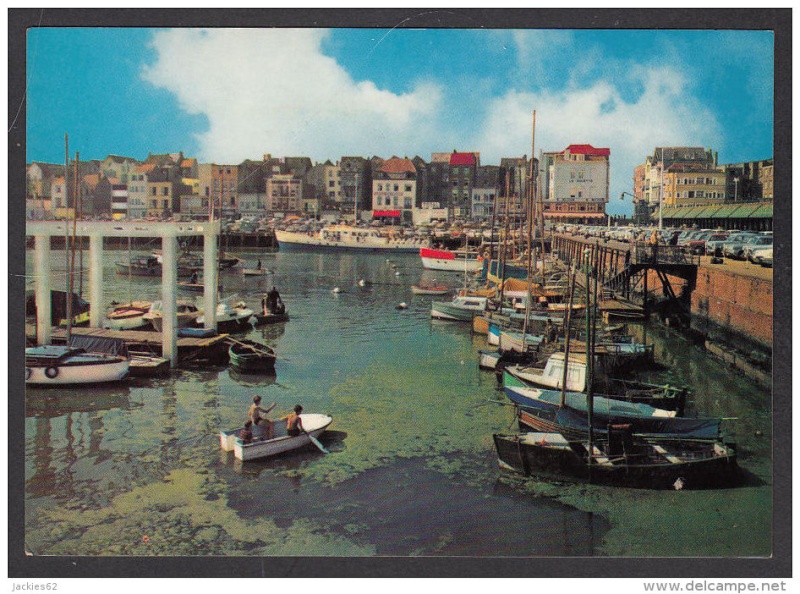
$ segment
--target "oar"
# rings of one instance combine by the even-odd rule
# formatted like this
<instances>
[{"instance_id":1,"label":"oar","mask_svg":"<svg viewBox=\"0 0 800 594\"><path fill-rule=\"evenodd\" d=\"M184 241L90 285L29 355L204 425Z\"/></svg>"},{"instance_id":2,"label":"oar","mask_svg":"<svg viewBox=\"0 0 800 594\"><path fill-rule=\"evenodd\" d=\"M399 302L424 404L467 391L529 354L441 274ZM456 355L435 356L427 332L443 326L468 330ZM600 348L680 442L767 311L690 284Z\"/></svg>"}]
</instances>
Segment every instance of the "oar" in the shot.
<instances>
[{"instance_id":1,"label":"oar","mask_svg":"<svg viewBox=\"0 0 800 594\"><path fill-rule=\"evenodd\" d=\"M307 436L310 440L319 450L325 454L329 454L330 453L322 444L318 439L309 433L303 428L302 430Z\"/></svg>"}]
</instances>

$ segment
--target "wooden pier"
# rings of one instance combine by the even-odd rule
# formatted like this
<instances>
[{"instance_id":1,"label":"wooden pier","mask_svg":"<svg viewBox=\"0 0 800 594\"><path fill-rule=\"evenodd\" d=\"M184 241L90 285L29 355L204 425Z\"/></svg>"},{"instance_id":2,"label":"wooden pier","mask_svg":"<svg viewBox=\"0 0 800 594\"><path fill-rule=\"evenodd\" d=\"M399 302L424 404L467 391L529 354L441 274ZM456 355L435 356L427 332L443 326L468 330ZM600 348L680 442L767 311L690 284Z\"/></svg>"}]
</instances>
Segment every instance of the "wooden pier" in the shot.
<instances>
[{"instance_id":1,"label":"wooden pier","mask_svg":"<svg viewBox=\"0 0 800 594\"><path fill-rule=\"evenodd\" d=\"M628 304L640 299L645 317L650 313L655 299L653 294L655 287L648 287L648 279L653 272L661 286L661 291L666 300L666 313L677 316L686 326L690 322L691 292L695 289L700 258L687 253L682 246L651 245L641 242L630 244L607 242L594 238L588 239L557 234L553 240L553 249L562 261L580 266L588 264L603 288L603 297L609 300L621 295ZM683 283L681 289L676 292L672 282Z\"/></svg>"},{"instance_id":2,"label":"wooden pier","mask_svg":"<svg viewBox=\"0 0 800 594\"><path fill-rule=\"evenodd\" d=\"M227 353L229 342L227 333L209 337L178 337L176 342L178 359L178 365L187 365L203 363L222 364L226 363L228 359ZM162 333L157 331L135 330L124 331L83 327L71 328L71 335L77 335L120 339L124 341L131 354L143 353L161 356L163 352ZM64 344L66 340L66 330L62 328L53 328L51 335L53 344Z\"/></svg>"}]
</instances>

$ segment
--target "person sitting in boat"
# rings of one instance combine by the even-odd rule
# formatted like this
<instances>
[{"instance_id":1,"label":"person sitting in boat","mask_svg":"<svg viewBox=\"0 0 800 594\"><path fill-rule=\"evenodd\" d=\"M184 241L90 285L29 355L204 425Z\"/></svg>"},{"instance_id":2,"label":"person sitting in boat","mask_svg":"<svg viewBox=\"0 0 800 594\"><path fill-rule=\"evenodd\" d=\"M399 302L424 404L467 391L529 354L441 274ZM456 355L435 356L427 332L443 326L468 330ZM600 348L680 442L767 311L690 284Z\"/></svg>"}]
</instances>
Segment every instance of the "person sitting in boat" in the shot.
<instances>
[{"instance_id":1,"label":"person sitting in boat","mask_svg":"<svg viewBox=\"0 0 800 594\"><path fill-rule=\"evenodd\" d=\"M191 284L197 284L198 282L198 275L197 271L193 271L190 277L189 282Z\"/></svg>"},{"instance_id":2,"label":"person sitting in boat","mask_svg":"<svg viewBox=\"0 0 800 594\"><path fill-rule=\"evenodd\" d=\"M287 434L291 437L297 436L302 432L304 432L300 415L303 409L303 407L299 404L294 407L294 411L284 416L279 420L285 420L286 424Z\"/></svg>"},{"instance_id":3,"label":"person sitting in boat","mask_svg":"<svg viewBox=\"0 0 800 594\"><path fill-rule=\"evenodd\" d=\"M260 271L262 268L262 262L260 259L257 261L257 265L256 269Z\"/></svg>"},{"instance_id":4,"label":"person sitting in boat","mask_svg":"<svg viewBox=\"0 0 800 594\"><path fill-rule=\"evenodd\" d=\"M244 427L241 432L239 436L243 443L247 444L253 442L253 435L252 428L253 424L251 420L245 421Z\"/></svg>"},{"instance_id":5,"label":"person sitting in boat","mask_svg":"<svg viewBox=\"0 0 800 594\"><path fill-rule=\"evenodd\" d=\"M265 417L260 416L262 412L265 415L274 409L277 404L274 402L266 409L260 406L261 400L261 396L255 395L253 398L253 402L248 412L248 417L253 425L253 437L270 439L273 435L273 430L272 421Z\"/></svg>"}]
</instances>

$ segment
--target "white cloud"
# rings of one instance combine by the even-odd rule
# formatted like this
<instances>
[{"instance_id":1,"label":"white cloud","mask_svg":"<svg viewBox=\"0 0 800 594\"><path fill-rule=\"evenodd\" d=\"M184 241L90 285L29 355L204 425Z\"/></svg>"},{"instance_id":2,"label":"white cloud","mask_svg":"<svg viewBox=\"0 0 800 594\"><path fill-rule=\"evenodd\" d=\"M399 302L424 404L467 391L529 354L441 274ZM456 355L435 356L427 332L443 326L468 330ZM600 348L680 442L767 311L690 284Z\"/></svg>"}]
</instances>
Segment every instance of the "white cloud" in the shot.
<instances>
[{"instance_id":1,"label":"white cloud","mask_svg":"<svg viewBox=\"0 0 800 594\"><path fill-rule=\"evenodd\" d=\"M325 29L184 29L161 31L154 35L152 45L158 54L155 63L142 70L145 80L174 94L183 109L192 114L204 114L208 120L208 129L198 136L201 160L236 163L246 158L259 158L266 152L279 156L304 155L320 160L337 158L343 155L403 154L424 143L422 138L435 129L434 116L441 102L441 89L433 83L418 83L409 93L395 94L378 88L370 81L356 82L336 61L322 53L321 44L328 34Z\"/></svg>"},{"instance_id":2,"label":"white cloud","mask_svg":"<svg viewBox=\"0 0 800 594\"><path fill-rule=\"evenodd\" d=\"M587 87L535 93L510 92L492 102L479 137L473 140L472 145L481 147L483 161L497 163L500 157L530 154L532 109L536 109L537 115L535 141L536 151L561 151L570 144L587 144L611 149L610 210L619 211L617 198L622 191L632 192L633 168L644 161L656 146L691 146L718 147L722 140L721 127L714 114L686 93L686 82L678 71L667 67L659 68L633 67L628 78L636 80L643 90L632 103L623 100L620 88L610 81L598 81Z\"/></svg>"}]
</instances>

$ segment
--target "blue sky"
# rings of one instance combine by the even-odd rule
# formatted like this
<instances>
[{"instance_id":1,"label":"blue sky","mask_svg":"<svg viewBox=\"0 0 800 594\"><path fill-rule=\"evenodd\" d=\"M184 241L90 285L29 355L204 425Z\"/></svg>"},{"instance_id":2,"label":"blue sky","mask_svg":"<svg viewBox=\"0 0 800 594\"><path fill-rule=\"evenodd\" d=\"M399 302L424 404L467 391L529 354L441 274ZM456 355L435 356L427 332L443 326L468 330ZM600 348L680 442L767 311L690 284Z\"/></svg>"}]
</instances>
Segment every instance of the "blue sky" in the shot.
<instances>
[{"instance_id":1,"label":"blue sky","mask_svg":"<svg viewBox=\"0 0 800 594\"><path fill-rule=\"evenodd\" d=\"M556 151L577 142L611 149L610 214L631 212L630 202L617 199L622 191L632 191L633 167L660 145L702 146L718 151L720 164L773 157L773 34L769 31L426 29L218 29L44 28L29 30L27 53L27 161L64 162L64 133L70 136L70 153L80 152L81 159L101 159L111 153L143 159L148 153L183 152L200 160L235 163L269 153L275 156L309 156L315 161L338 160L342 155L431 157L431 152L480 151L482 164L498 164L500 158L531 154L531 111L537 110L535 150Z\"/></svg>"}]
</instances>

